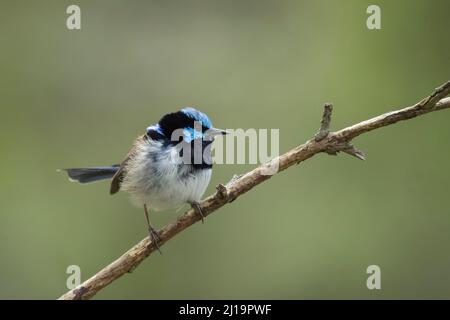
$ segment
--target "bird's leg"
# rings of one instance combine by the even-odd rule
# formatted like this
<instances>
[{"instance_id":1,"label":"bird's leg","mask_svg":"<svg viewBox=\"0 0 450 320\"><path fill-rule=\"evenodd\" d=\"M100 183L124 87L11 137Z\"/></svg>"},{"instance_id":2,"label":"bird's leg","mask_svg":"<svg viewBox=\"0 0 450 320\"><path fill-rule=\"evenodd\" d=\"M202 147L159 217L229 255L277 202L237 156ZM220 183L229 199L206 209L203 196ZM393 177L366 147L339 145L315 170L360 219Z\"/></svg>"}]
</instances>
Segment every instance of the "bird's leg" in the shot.
<instances>
[{"instance_id":1,"label":"bird's leg","mask_svg":"<svg viewBox=\"0 0 450 320\"><path fill-rule=\"evenodd\" d=\"M202 223L204 223L204 220L205 216L199 202L190 202L191 207L200 215Z\"/></svg>"},{"instance_id":2,"label":"bird's leg","mask_svg":"<svg viewBox=\"0 0 450 320\"><path fill-rule=\"evenodd\" d=\"M146 204L144 204L144 209L147 222L148 226L149 236L152 243L154 243L155 246L161 255L162 253L159 246L159 244L160 238L158 232L154 229L150 223L149 218L149 216Z\"/></svg>"}]
</instances>

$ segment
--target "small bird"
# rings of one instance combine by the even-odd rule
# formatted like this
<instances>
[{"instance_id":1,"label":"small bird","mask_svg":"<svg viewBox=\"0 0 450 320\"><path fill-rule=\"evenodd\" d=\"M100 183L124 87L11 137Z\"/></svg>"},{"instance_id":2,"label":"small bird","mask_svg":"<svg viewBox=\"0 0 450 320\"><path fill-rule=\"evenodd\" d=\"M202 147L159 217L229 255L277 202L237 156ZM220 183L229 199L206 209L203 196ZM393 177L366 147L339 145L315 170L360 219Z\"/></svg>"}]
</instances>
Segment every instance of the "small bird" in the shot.
<instances>
[{"instance_id":1,"label":"small bird","mask_svg":"<svg viewBox=\"0 0 450 320\"><path fill-rule=\"evenodd\" d=\"M145 134L138 137L122 163L104 167L76 168L63 169L68 175L71 181L77 181L83 184L111 178L110 194L114 194L121 190L130 194L133 202L144 209L150 238L160 252L158 232L151 225L149 217L149 210L158 211L178 207L186 203L191 205L201 217L203 223L204 216L199 203L210 181L212 171L211 144L216 136L227 134L226 130L214 128L207 115L191 107L187 107L175 112L164 115L158 123L148 127Z\"/></svg>"}]
</instances>

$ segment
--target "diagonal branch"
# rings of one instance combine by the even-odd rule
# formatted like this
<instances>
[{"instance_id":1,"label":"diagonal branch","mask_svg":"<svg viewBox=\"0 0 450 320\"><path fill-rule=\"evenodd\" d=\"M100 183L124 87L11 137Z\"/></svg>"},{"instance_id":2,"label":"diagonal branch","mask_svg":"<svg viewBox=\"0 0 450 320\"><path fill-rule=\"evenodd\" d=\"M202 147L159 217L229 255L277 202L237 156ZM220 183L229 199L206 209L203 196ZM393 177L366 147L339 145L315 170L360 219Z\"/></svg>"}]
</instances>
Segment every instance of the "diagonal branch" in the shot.
<instances>
[{"instance_id":1,"label":"diagonal branch","mask_svg":"<svg viewBox=\"0 0 450 320\"><path fill-rule=\"evenodd\" d=\"M264 164L241 176L236 176L225 186L221 184L217 187L217 192L204 200L200 205L205 216L210 214L250 190L257 185L269 179L273 175L266 175L267 170L272 170L274 164L278 164L278 173L292 166L308 159L319 153L324 152L335 155L341 151L363 160L365 155L350 144L351 140L360 135L376 129L432 112L450 108L450 98L445 98L450 92L450 80L437 89L430 95L412 106L375 117L335 132L329 132L332 108L330 104L326 104L320 130L314 138L278 157ZM102 289L123 275L132 271L156 249L155 245L146 237L116 260L101 270L76 288L62 295L59 299L64 300L89 299ZM187 228L200 220L199 215L191 208L176 220L165 226L160 232L160 246Z\"/></svg>"}]
</instances>

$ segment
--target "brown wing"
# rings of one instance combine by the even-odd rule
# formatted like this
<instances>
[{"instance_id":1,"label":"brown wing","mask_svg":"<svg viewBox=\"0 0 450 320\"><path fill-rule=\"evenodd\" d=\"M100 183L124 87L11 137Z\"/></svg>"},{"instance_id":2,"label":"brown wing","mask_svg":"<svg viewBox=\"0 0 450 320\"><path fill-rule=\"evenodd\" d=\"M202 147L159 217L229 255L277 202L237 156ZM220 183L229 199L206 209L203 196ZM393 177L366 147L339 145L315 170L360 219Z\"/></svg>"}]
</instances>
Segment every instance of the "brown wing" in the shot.
<instances>
[{"instance_id":1,"label":"brown wing","mask_svg":"<svg viewBox=\"0 0 450 320\"><path fill-rule=\"evenodd\" d=\"M120 186L123 179L126 174L126 165L127 163L136 153L138 145L144 142L145 137L144 135L137 138L134 143L123 162L120 164L120 168L119 169L113 177L111 183L110 189L110 193L111 195L116 193L120 190Z\"/></svg>"}]
</instances>

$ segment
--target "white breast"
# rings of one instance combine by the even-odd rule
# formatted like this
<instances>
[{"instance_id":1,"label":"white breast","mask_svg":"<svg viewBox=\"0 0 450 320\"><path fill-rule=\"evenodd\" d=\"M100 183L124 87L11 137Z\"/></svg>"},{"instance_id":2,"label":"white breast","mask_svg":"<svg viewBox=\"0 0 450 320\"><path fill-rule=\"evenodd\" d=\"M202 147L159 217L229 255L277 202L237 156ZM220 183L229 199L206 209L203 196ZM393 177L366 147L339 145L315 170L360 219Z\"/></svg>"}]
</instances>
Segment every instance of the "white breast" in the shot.
<instances>
[{"instance_id":1,"label":"white breast","mask_svg":"<svg viewBox=\"0 0 450 320\"><path fill-rule=\"evenodd\" d=\"M157 211L180 206L187 203L200 201L210 181L212 170L210 169L193 170L191 166L182 164L177 150L173 147L163 147L161 142L151 140L147 142L140 144L135 154L127 163L125 176L121 186L121 190L130 193L132 199L135 204L141 207L145 204L152 210Z\"/></svg>"}]
</instances>

